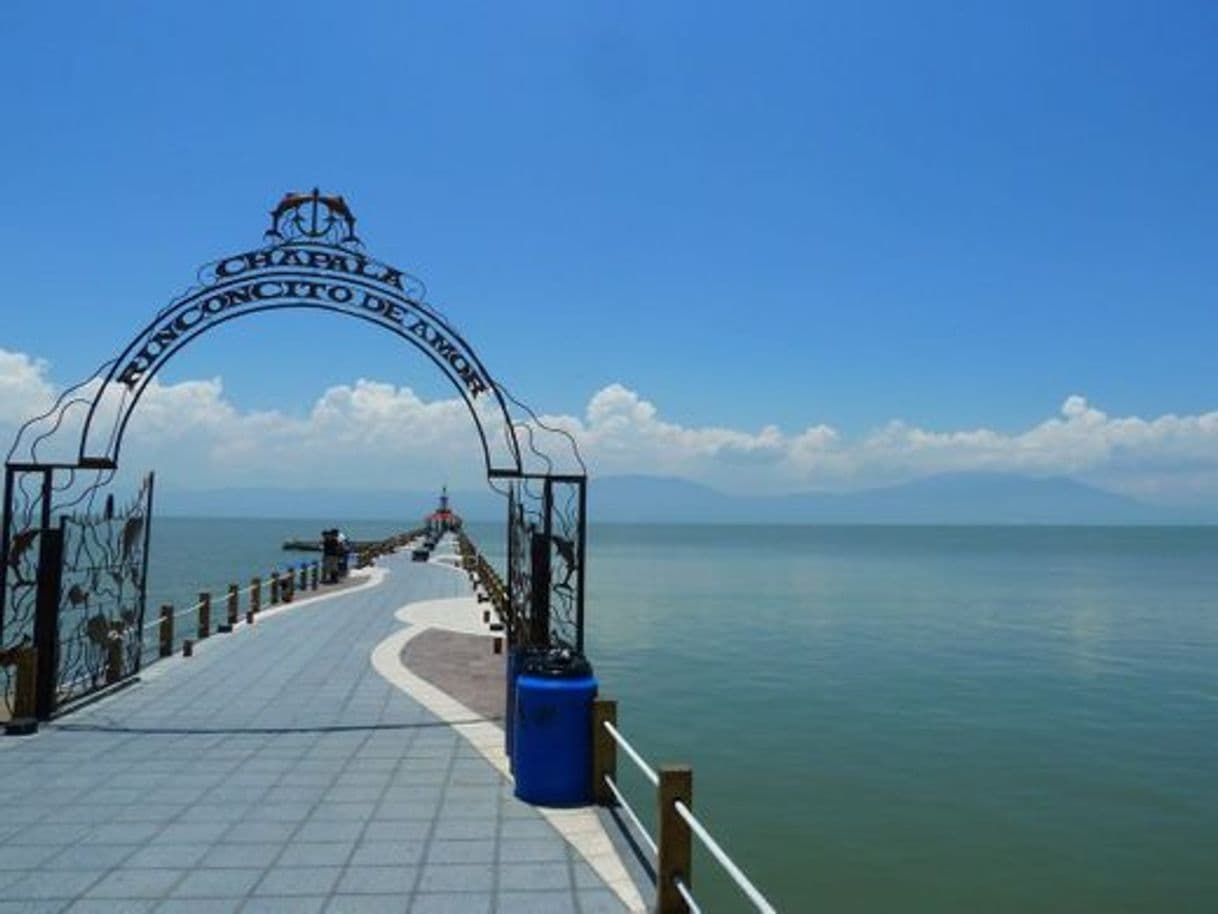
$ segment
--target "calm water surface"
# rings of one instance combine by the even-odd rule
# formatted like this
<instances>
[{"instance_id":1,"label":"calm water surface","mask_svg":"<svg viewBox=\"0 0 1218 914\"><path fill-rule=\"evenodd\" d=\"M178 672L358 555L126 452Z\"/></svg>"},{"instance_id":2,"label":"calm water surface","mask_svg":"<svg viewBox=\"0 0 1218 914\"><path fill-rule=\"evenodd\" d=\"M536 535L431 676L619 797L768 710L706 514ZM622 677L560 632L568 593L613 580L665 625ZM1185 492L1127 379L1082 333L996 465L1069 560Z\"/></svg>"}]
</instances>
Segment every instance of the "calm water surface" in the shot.
<instances>
[{"instance_id":1,"label":"calm water surface","mask_svg":"<svg viewBox=\"0 0 1218 914\"><path fill-rule=\"evenodd\" d=\"M606 526L590 530L589 601L590 653L605 694L619 699L619 726L652 761L689 761L695 770L695 808L783 911L1023 912L1218 911L1218 529L1096 528ZM163 519L154 524L150 602L192 603L195 591L266 572L289 556L277 548L286 537L313 535L326 522ZM696 860L695 887L712 911L749 910L707 857ZM502 556L501 528L472 524L470 531L491 556ZM352 537L386 535L402 524L347 524ZM637 782L638 806L649 803Z\"/></svg>"}]
</instances>

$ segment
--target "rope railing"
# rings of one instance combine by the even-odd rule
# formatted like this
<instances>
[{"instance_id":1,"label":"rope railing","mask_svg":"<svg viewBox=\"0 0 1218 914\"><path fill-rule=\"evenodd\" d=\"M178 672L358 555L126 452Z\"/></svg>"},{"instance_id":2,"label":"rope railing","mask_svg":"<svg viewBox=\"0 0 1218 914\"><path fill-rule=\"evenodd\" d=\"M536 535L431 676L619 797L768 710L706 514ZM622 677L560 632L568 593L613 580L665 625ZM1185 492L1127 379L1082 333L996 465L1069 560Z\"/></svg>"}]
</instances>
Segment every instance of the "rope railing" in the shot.
<instances>
[{"instance_id":1,"label":"rope railing","mask_svg":"<svg viewBox=\"0 0 1218 914\"><path fill-rule=\"evenodd\" d=\"M656 771L616 728L616 701L596 699L593 705L593 765L592 780L597 801L605 806L618 806L655 857L656 899L654 910L659 914L701 914L691 888L692 836L696 836L758 912L776 914L776 910L692 812L692 769L682 765L663 765ZM656 790L659 833L654 839L616 782L616 762L619 747Z\"/></svg>"}]
</instances>

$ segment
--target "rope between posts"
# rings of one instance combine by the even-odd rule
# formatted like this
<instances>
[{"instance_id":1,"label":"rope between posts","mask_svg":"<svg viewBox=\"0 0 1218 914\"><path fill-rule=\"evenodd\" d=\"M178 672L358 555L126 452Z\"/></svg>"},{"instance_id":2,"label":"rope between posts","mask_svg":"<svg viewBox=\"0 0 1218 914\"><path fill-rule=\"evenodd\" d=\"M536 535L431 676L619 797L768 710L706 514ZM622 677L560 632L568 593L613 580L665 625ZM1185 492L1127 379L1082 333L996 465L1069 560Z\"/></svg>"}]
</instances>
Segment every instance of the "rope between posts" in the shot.
<instances>
[{"instance_id":1,"label":"rope between posts","mask_svg":"<svg viewBox=\"0 0 1218 914\"><path fill-rule=\"evenodd\" d=\"M676 812L689 826L737 885L763 914L776 914L776 910L731 859L684 803L678 800L673 804Z\"/></svg>"},{"instance_id":2,"label":"rope between posts","mask_svg":"<svg viewBox=\"0 0 1218 914\"><path fill-rule=\"evenodd\" d=\"M632 747L612 724L606 720L603 725L617 743L635 763L653 786L659 787L659 777L655 770L651 768L636 750Z\"/></svg>"},{"instance_id":3,"label":"rope between posts","mask_svg":"<svg viewBox=\"0 0 1218 914\"><path fill-rule=\"evenodd\" d=\"M196 612L203 606L205 601L199 601L193 605L171 614L175 620L181 616ZM265 582L261 582L257 585L251 584L244 588L239 589L238 593L251 594L256 590L260 591L269 585ZM159 617L147 623L141 629L141 633L162 625L162 619ZM227 599L228 594L227 590L217 592L216 602Z\"/></svg>"},{"instance_id":4,"label":"rope between posts","mask_svg":"<svg viewBox=\"0 0 1218 914\"><path fill-rule=\"evenodd\" d=\"M604 782L616 799L622 809L639 834L646 842L654 856L658 856L658 847L637 815L610 776L606 774L603 778Z\"/></svg>"}]
</instances>

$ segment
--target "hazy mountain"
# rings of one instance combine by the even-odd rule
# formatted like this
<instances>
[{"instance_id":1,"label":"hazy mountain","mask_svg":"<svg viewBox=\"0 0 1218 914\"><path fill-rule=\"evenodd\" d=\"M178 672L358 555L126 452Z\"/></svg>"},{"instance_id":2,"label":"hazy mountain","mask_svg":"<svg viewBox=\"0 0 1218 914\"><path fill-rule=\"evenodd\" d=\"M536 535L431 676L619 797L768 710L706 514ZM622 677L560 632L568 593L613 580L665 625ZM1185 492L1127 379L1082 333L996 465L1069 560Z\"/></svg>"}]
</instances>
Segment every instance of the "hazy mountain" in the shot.
<instances>
[{"instance_id":1,"label":"hazy mountain","mask_svg":"<svg viewBox=\"0 0 1218 914\"><path fill-rule=\"evenodd\" d=\"M1066 478L1033 479L1012 474L946 474L893 486L846 493L799 493L777 496L733 496L686 480L645 476L613 476L594 479L589 488L590 519L603 522L810 523L1129 524L1215 522L1214 512L1191 512L1151 505ZM303 491L253 488L200 491L160 491L157 496L157 512L175 515L349 519L398 519L411 524L435 506L436 492L324 489ZM505 513L503 498L487 489L452 493L453 507L469 520L501 520Z\"/></svg>"}]
</instances>

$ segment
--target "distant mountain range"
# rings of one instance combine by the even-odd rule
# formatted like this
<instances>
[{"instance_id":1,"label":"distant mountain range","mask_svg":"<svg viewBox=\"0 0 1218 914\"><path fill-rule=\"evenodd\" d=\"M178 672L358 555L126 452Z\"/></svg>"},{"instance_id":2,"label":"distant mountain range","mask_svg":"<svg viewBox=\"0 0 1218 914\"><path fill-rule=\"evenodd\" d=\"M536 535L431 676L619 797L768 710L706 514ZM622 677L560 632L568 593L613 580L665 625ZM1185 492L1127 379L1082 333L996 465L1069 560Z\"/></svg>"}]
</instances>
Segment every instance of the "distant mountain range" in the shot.
<instances>
[{"instance_id":1,"label":"distant mountain range","mask_svg":"<svg viewBox=\"0 0 1218 914\"><path fill-rule=\"evenodd\" d=\"M801 493L761 496L728 495L703 485L679 479L647 476L610 476L592 479L589 489L589 517L594 522L925 524L1145 524L1210 523L1218 521L1218 511L1188 510L1151 505L1066 478L1031 478L1013 475L972 473L934 476L899 485L845 493ZM417 520L436 504L436 492L332 489L291 490L267 488L233 488L186 491L167 487L157 493L157 513L184 516L202 516ZM505 510L502 498L489 490L452 492L453 507L470 521L501 520Z\"/></svg>"}]
</instances>

